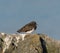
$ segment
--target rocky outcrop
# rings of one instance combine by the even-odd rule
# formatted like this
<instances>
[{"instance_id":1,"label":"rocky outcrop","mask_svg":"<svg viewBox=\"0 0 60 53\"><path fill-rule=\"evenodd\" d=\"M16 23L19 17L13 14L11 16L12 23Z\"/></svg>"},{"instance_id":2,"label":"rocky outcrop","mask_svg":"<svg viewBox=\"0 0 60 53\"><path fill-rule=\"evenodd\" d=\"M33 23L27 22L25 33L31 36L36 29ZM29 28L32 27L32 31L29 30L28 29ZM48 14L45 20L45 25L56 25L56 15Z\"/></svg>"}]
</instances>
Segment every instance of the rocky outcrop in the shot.
<instances>
[{"instance_id":1,"label":"rocky outcrop","mask_svg":"<svg viewBox=\"0 0 60 53\"><path fill-rule=\"evenodd\" d=\"M21 35L17 34L10 34L0 33L0 53L60 53L60 41L58 41L48 37L47 35L43 34L30 34L26 35L23 41L22 42Z\"/></svg>"}]
</instances>

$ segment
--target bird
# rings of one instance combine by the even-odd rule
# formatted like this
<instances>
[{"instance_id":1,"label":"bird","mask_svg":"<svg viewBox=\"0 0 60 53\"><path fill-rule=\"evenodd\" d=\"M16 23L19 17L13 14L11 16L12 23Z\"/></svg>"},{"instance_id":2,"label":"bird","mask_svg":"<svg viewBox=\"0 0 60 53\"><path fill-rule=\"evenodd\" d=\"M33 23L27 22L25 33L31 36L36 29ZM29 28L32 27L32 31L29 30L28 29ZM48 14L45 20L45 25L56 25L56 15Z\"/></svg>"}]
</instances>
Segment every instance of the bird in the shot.
<instances>
[{"instance_id":1,"label":"bird","mask_svg":"<svg viewBox=\"0 0 60 53\"><path fill-rule=\"evenodd\" d=\"M30 34L31 33L35 30L36 30L37 26L37 25L36 21L32 21L30 22L21 28L22 29L17 30L18 33L22 33ZM24 41L25 34L24 35L22 34L23 36L22 35L23 39Z\"/></svg>"},{"instance_id":2,"label":"bird","mask_svg":"<svg viewBox=\"0 0 60 53\"><path fill-rule=\"evenodd\" d=\"M35 31L37 27L37 23L34 21L31 22L22 27L21 29L17 30L18 33L25 32L26 33L30 33L34 31L34 29Z\"/></svg>"}]
</instances>

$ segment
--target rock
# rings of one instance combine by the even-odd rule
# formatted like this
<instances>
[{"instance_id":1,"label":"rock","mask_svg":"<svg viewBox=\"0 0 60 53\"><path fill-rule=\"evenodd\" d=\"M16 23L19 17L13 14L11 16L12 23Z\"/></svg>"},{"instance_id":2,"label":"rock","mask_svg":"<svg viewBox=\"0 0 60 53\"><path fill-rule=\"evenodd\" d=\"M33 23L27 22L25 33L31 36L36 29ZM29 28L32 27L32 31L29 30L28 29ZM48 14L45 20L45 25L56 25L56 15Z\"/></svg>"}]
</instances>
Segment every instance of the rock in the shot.
<instances>
[{"instance_id":1,"label":"rock","mask_svg":"<svg viewBox=\"0 0 60 53\"><path fill-rule=\"evenodd\" d=\"M4 37L1 33L0 40L0 53L60 53L60 41L55 40L49 37L45 34L30 34L26 35L23 41L22 40L20 35L18 34L13 34L15 35L11 34L5 34L5 35ZM4 33L3 32L3 34L4 34Z\"/></svg>"}]
</instances>

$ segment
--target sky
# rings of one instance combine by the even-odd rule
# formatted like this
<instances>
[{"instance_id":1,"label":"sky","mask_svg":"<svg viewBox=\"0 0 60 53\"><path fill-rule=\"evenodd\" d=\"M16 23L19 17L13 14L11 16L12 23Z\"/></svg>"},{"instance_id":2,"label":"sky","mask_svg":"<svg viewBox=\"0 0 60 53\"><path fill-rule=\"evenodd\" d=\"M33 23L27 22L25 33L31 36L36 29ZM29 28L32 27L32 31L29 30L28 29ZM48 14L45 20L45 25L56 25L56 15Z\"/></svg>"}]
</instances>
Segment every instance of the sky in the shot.
<instances>
[{"instance_id":1,"label":"sky","mask_svg":"<svg viewBox=\"0 0 60 53\"><path fill-rule=\"evenodd\" d=\"M0 0L0 32L11 33L16 33L17 30L26 24L32 21L36 21L38 24L37 28L36 33L42 33L46 34L50 37L55 39L60 40L60 0Z\"/></svg>"}]
</instances>

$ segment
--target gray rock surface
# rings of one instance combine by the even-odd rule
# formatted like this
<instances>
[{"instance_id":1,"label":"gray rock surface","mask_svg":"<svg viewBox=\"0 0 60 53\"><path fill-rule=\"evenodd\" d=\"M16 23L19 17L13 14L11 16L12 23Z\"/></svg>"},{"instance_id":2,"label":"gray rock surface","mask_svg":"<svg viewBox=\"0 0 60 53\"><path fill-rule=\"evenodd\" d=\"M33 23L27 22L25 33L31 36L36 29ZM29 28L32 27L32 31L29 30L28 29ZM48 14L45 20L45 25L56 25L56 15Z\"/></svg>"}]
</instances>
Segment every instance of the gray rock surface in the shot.
<instances>
[{"instance_id":1,"label":"gray rock surface","mask_svg":"<svg viewBox=\"0 0 60 53\"><path fill-rule=\"evenodd\" d=\"M21 36L18 34L10 34L0 33L0 53L60 53L60 41L55 40L51 38L44 34L30 34L26 35L24 40L22 42Z\"/></svg>"}]
</instances>

